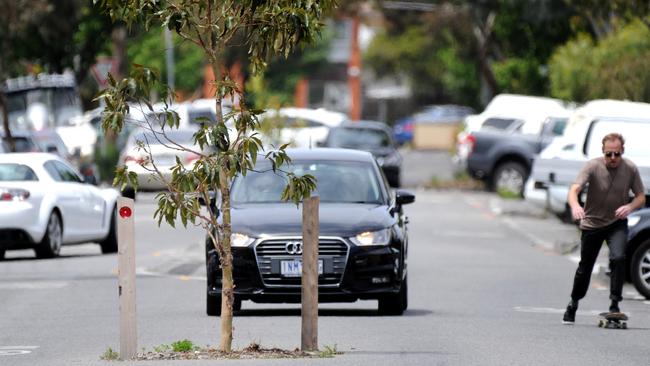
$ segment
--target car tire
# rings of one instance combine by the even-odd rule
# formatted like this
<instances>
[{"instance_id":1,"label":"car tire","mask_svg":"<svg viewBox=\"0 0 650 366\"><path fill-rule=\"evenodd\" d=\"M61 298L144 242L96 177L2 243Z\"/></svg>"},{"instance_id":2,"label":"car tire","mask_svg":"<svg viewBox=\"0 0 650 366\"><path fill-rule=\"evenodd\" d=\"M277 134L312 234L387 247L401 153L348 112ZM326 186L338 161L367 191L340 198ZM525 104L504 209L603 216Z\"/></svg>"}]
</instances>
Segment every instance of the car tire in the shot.
<instances>
[{"instance_id":1,"label":"car tire","mask_svg":"<svg viewBox=\"0 0 650 366\"><path fill-rule=\"evenodd\" d=\"M134 188L129 186L127 186L121 191L121 195L126 198L130 198L134 200L135 202L136 198L136 192Z\"/></svg>"},{"instance_id":2,"label":"car tire","mask_svg":"<svg viewBox=\"0 0 650 366\"><path fill-rule=\"evenodd\" d=\"M99 243L103 254L116 253L118 250L118 244L116 222L116 215L117 217L116 207L114 207L112 211L111 218L109 226L109 231L108 235L104 240Z\"/></svg>"},{"instance_id":3,"label":"car tire","mask_svg":"<svg viewBox=\"0 0 650 366\"><path fill-rule=\"evenodd\" d=\"M631 264L632 268L631 275L633 284L638 292L647 299L650 299L650 239L647 239L636 249L633 255Z\"/></svg>"},{"instance_id":4,"label":"car tire","mask_svg":"<svg viewBox=\"0 0 650 366\"><path fill-rule=\"evenodd\" d=\"M0 250L0 261L5 259L5 256L6 250Z\"/></svg>"},{"instance_id":5,"label":"car tire","mask_svg":"<svg viewBox=\"0 0 650 366\"><path fill-rule=\"evenodd\" d=\"M206 302L206 312L208 316L221 316L221 295L214 295L206 294L207 301ZM235 297L233 305L233 311L240 311L242 306L242 299Z\"/></svg>"},{"instance_id":6,"label":"car tire","mask_svg":"<svg viewBox=\"0 0 650 366\"><path fill-rule=\"evenodd\" d=\"M388 295L383 297L378 300L378 311L380 315L402 315L408 306L408 287L406 277L403 282L399 292L395 294Z\"/></svg>"},{"instance_id":7,"label":"car tire","mask_svg":"<svg viewBox=\"0 0 650 366\"><path fill-rule=\"evenodd\" d=\"M527 175L527 170L522 164L510 161L498 165L494 172L491 183L492 189L497 192L508 191L517 194L522 197L523 197Z\"/></svg>"},{"instance_id":8,"label":"car tire","mask_svg":"<svg viewBox=\"0 0 650 366\"><path fill-rule=\"evenodd\" d=\"M212 295L208 293L206 295L207 302L206 300L206 312L208 316L220 316L221 314L221 296L219 295Z\"/></svg>"},{"instance_id":9,"label":"car tire","mask_svg":"<svg viewBox=\"0 0 650 366\"><path fill-rule=\"evenodd\" d=\"M42 240L35 249L35 251L37 258L50 258L57 257L60 253L62 242L62 235L63 229L59 215L55 212L52 212L49 218L45 234Z\"/></svg>"}]
</instances>

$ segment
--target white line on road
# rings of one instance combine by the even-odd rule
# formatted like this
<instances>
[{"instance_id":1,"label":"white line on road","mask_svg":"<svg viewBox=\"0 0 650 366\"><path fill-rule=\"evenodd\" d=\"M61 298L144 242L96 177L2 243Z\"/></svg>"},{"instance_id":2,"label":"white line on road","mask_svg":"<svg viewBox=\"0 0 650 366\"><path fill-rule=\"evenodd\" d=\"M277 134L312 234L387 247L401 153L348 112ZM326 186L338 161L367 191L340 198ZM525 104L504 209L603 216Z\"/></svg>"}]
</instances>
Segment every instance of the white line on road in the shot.
<instances>
[{"instance_id":1,"label":"white line on road","mask_svg":"<svg viewBox=\"0 0 650 366\"><path fill-rule=\"evenodd\" d=\"M0 346L0 357L3 356L10 356L30 354L32 349L33 350L39 348L39 346Z\"/></svg>"},{"instance_id":2,"label":"white line on road","mask_svg":"<svg viewBox=\"0 0 650 366\"><path fill-rule=\"evenodd\" d=\"M0 290L38 290L57 289L62 288L68 286L68 282L54 281L45 281L43 282L22 282L4 283L0 283Z\"/></svg>"}]
</instances>

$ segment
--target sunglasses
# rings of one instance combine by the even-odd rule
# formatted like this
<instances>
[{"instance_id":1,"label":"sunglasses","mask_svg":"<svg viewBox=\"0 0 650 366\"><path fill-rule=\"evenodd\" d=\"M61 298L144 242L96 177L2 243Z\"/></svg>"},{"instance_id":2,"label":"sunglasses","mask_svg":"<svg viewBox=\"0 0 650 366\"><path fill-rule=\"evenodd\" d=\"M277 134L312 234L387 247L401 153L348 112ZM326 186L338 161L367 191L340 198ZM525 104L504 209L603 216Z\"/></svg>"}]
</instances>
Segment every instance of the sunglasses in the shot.
<instances>
[{"instance_id":1,"label":"sunglasses","mask_svg":"<svg viewBox=\"0 0 650 366\"><path fill-rule=\"evenodd\" d=\"M609 158L613 157L620 157L622 154L622 152L617 152L607 151L609 152L605 152L604 155Z\"/></svg>"}]
</instances>

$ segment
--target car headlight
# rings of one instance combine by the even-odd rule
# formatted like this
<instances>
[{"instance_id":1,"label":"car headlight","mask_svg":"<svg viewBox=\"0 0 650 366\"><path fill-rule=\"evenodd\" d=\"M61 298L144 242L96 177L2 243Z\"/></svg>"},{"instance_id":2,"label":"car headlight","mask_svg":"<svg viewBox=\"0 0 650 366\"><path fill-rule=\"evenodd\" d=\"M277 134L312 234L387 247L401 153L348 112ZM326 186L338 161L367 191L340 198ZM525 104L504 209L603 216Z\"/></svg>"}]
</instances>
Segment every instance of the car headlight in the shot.
<instances>
[{"instance_id":1,"label":"car headlight","mask_svg":"<svg viewBox=\"0 0 650 366\"><path fill-rule=\"evenodd\" d=\"M253 243L254 239L246 235L238 233L232 233L231 238L231 247L246 247Z\"/></svg>"},{"instance_id":2,"label":"car headlight","mask_svg":"<svg viewBox=\"0 0 650 366\"><path fill-rule=\"evenodd\" d=\"M628 227L632 227L636 225L640 221L641 217L642 216L631 216L626 220L628 220L627 223Z\"/></svg>"},{"instance_id":3,"label":"car headlight","mask_svg":"<svg viewBox=\"0 0 650 366\"><path fill-rule=\"evenodd\" d=\"M381 245L388 245L390 238L390 232L388 228L383 230L363 232L359 234L354 237L350 238L353 243L358 246Z\"/></svg>"}]
</instances>

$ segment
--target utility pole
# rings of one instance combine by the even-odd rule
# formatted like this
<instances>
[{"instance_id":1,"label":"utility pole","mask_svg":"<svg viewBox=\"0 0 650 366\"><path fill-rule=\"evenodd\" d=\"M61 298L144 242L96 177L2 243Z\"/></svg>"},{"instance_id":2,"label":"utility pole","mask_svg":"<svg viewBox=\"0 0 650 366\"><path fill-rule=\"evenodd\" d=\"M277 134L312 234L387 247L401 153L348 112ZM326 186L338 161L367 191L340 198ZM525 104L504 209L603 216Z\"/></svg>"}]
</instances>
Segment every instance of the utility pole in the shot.
<instances>
[{"instance_id":1,"label":"utility pole","mask_svg":"<svg viewBox=\"0 0 650 366\"><path fill-rule=\"evenodd\" d=\"M171 31L165 27L164 30L166 57L167 82L168 87L173 90L175 90L175 79L174 74L175 76L174 59L174 48L172 36Z\"/></svg>"}]
</instances>

